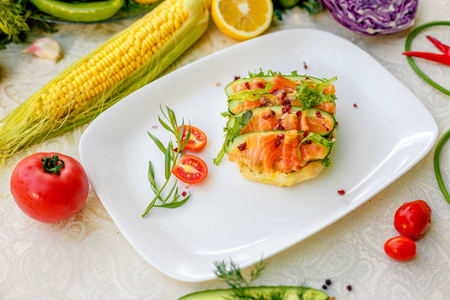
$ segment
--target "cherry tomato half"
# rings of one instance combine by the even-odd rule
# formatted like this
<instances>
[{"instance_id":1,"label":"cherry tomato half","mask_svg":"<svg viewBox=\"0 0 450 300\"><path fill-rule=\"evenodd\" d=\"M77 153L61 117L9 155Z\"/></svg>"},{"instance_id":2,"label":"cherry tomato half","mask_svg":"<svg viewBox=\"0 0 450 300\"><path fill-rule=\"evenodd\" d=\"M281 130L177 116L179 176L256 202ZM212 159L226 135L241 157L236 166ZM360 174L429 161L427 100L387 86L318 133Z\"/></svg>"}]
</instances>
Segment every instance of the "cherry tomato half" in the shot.
<instances>
[{"instance_id":1,"label":"cherry tomato half","mask_svg":"<svg viewBox=\"0 0 450 300\"><path fill-rule=\"evenodd\" d=\"M183 155L177 163L173 169L173 174L179 179L184 182L192 184L197 183L203 181L206 177L208 173L208 169L206 163L198 157L191 155Z\"/></svg>"},{"instance_id":2,"label":"cherry tomato half","mask_svg":"<svg viewBox=\"0 0 450 300\"><path fill-rule=\"evenodd\" d=\"M402 235L410 238L416 240L420 238L428 228L431 221L431 209L425 201L421 200L415 200L417 201L408 202L404 203L396 212L394 218L394 225L397 231Z\"/></svg>"},{"instance_id":3,"label":"cherry tomato half","mask_svg":"<svg viewBox=\"0 0 450 300\"><path fill-rule=\"evenodd\" d=\"M187 125L184 125L184 129L183 134L181 140L182 145L189 131L189 126L191 127L191 133L190 138L184 149L194 151L199 151L203 149L206 145L207 141L207 137L205 133L199 129L193 126ZM178 129L179 131L180 129L181 125Z\"/></svg>"},{"instance_id":4,"label":"cherry tomato half","mask_svg":"<svg viewBox=\"0 0 450 300\"><path fill-rule=\"evenodd\" d=\"M414 241L407 237L402 236L398 236L390 239L385 243L384 248L386 254L392 258L401 261L405 261L410 260L414 258L416 254L416 245Z\"/></svg>"},{"instance_id":5,"label":"cherry tomato half","mask_svg":"<svg viewBox=\"0 0 450 300\"><path fill-rule=\"evenodd\" d=\"M12 174L10 184L12 194L15 201L21 210L30 217L36 220L47 223L54 223L69 218L79 211L83 206L87 198L89 190L89 185L88 178L83 168L79 162L71 157L57 153L35 153L19 162Z\"/></svg>"}]
</instances>

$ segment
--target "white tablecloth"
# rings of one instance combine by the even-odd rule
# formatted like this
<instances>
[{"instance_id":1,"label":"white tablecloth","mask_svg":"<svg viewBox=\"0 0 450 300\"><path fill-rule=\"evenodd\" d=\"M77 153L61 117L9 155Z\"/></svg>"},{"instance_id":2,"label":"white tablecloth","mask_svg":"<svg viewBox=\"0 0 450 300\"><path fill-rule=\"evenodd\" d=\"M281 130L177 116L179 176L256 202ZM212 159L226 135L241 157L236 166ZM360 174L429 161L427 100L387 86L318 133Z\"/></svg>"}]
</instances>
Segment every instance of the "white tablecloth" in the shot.
<instances>
[{"instance_id":1,"label":"white tablecloth","mask_svg":"<svg viewBox=\"0 0 450 300\"><path fill-rule=\"evenodd\" d=\"M333 282L326 292L338 299L450 299L450 207L439 190L433 170L433 149L425 158L403 176L357 209L320 232L280 253L265 260L266 268L257 283L261 285L304 285L320 289L327 278ZM180 282L164 275L143 260L122 235L91 187L87 202L81 212L68 220L55 224L42 224L24 215L15 204L9 192L9 179L14 166L23 158L35 152L53 150L79 159L78 144L86 124L59 137L29 148L11 157L0 175L0 299L175 299L190 292L213 288L222 288L226 286L220 279L197 283ZM0 117L4 116L47 82L79 58L93 50L113 34L131 24L133 20L97 25L60 25L56 34L33 33L28 40L32 41L43 35L52 37L61 43L65 56L58 64L22 53L30 44L9 45L7 49L0 51ZM327 11L311 17L304 10L292 9L283 16L283 20L274 22L268 32L294 28L316 28L344 37L370 54L414 93L432 114L439 125L440 137L450 126L450 98L431 87L415 74L402 55L407 34L413 29L387 36L369 37L356 34L339 25ZM384 241L396 235L393 225L393 213L404 202L423 198L429 203L433 211L432 225L417 245L417 257L409 262L397 262L386 256L383 250ZM166 72L171 71L205 56L238 43L224 35L215 27L211 20L207 33ZM431 21L450 20L450 2L445 0L420 0L415 26ZM426 31L413 44L413 49L436 51L424 37L427 33L450 45L450 27L435 27ZM441 84L450 89L450 67L419 61L420 67ZM450 146L445 146L441 158L445 183L450 186L449 169ZM346 289L346 285L352 285L352 292Z\"/></svg>"}]
</instances>

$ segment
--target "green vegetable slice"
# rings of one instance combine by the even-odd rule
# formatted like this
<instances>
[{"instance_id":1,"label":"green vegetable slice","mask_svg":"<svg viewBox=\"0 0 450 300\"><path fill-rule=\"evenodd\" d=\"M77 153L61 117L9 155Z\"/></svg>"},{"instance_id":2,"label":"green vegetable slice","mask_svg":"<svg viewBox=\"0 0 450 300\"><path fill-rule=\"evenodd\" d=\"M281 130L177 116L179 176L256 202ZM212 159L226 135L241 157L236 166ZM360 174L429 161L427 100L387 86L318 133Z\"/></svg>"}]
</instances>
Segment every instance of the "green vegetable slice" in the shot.
<instances>
[{"instance_id":1,"label":"green vegetable slice","mask_svg":"<svg viewBox=\"0 0 450 300\"><path fill-rule=\"evenodd\" d=\"M405 47L405 51L410 51L410 47L413 40L421 31L427 28L435 26L450 26L450 21L438 21L426 23L414 29L408 36L406 40ZM434 81L423 72L417 65L411 57L406 57L410 65L415 72L428 83L435 88L441 92L445 94L450 96L450 91L440 85Z\"/></svg>"},{"instance_id":2,"label":"green vegetable slice","mask_svg":"<svg viewBox=\"0 0 450 300\"><path fill-rule=\"evenodd\" d=\"M75 1L67 2L55 0L30 0L31 3L43 12L66 21L81 22L93 22L106 19L116 14L125 4L125 0L109 0L89 2Z\"/></svg>"},{"instance_id":3,"label":"green vegetable slice","mask_svg":"<svg viewBox=\"0 0 450 300\"><path fill-rule=\"evenodd\" d=\"M440 189L448 203L450 204L450 196L444 184L441 173L439 161L440 155L442 148L446 142L450 137L450 130L448 130L440 139L437 144L434 155L434 168L437 181Z\"/></svg>"}]
</instances>

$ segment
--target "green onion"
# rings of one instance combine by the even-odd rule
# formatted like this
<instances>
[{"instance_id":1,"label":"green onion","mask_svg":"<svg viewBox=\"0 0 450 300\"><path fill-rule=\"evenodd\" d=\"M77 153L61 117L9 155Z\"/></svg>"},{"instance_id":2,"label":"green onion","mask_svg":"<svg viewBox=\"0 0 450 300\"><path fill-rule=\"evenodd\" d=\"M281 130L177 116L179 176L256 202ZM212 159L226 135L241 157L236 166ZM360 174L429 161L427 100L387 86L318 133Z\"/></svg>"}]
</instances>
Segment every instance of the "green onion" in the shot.
<instances>
[{"instance_id":1,"label":"green onion","mask_svg":"<svg viewBox=\"0 0 450 300\"><path fill-rule=\"evenodd\" d=\"M408 36L406 40L405 47L405 51L410 51L410 47L413 39L423 30L430 27L437 26L450 26L450 21L437 21L435 22L426 23L414 29ZM415 72L428 83L435 88L441 92L445 94L450 96L450 91L440 85L434 81L429 77L419 68L411 57L406 57L410 65Z\"/></svg>"},{"instance_id":2,"label":"green onion","mask_svg":"<svg viewBox=\"0 0 450 300\"><path fill-rule=\"evenodd\" d=\"M440 189L448 203L450 204L450 196L444 184L441 173L439 161L440 155L442 148L446 142L450 137L450 130L448 130L440 139L437 144L434 155L434 168L437 181Z\"/></svg>"}]
</instances>

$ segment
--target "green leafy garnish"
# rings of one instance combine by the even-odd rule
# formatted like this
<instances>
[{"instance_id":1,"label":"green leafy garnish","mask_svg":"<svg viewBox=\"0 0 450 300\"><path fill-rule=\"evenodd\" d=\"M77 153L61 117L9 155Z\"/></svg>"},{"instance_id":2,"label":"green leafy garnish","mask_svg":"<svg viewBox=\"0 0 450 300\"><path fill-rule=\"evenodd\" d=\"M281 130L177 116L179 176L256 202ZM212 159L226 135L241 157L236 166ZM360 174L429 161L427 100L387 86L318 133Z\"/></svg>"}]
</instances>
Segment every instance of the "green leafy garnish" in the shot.
<instances>
[{"instance_id":1,"label":"green leafy garnish","mask_svg":"<svg viewBox=\"0 0 450 300\"><path fill-rule=\"evenodd\" d=\"M168 146L164 146L162 142L149 132L147 132L149 136L164 155L164 171L166 182L159 188L156 182L154 169L150 160L149 162L148 175L148 179L155 196L145 211L142 215L143 218L153 207L169 208L170 209L182 206L187 202L191 195L190 194L181 200L178 192L177 181L176 180L167 194L163 197L162 195L172 176L172 171L178 160L179 156L183 154L183 151L189 140L191 133L191 129L190 125L186 137L182 144L182 140L184 128L184 120L183 118L181 126L178 126L177 120L174 112L168 106L165 113L161 107L161 111L165 120L165 121L160 117L157 118L163 127L174 135L177 147L175 152L173 141L169 141ZM157 200L161 203L156 204Z\"/></svg>"},{"instance_id":2,"label":"green leafy garnish","mask_svg":"<svg viewBox=\"0 0 450 300\"><path fill-rule=\"evenodd\" d=\"M334 141L331 141L324 137L316 133L310 132L300 143L298 147L298 153L299 157L301 157L300 146L305 143L310 142L314 143L318 145L323 146L327 148L331 148L334 147ZM321 160L325 168L332 167L331 160L327 157Z\"/></svg>"},{"instance_id":3,"label":"green leafy garnish","mask_svg":"<svg viewBox=\"0 0 450 300\"><path fill-rule=\"evenodd\" d=\"M56 32L54 24L48 24L42 20L42 13L36 10L32 4L25 0L2 0L0 3L0 49L6 49L5 45L9 43L19 43L25 41L28 34L32 27L36 27L46 32Z\"/></svg>"},{"instance_id":4,"label":"green leafy garnish","mask_svg":"<svg viewBox=\"0 0 450 300\"><path fill-rule=\"evenodd\" d=\"M333 102L336 100L336 96L332 94L326 94L322 91L338 78L336 77L330 78L332 79L327 80L320 84L315 82L309 81L303 81L301 85L297 85L295 88L295 99L300 100L305 110L311 107L319 106L321 104L325 102Z\"/></svg>"},{"instance_id":5,"label":"green leafy garnish","mask_svg":"<svg viewBox=\"0 0 450 300\"><path fill-rule=\"evenodd\" d=\"M225 128L224 126L224 131L226 132L224 144L223 144L222 148L215 159L214 158L214 162L217 166L218 165L222 159L225 153L225 148L233 139L239 135L242 130L246 125L252 116L253 114L251 110L249 110L238 115L233 118L229 122Z\"/></svg>"},{"instance_id":6,"label":"green leafy garnish","mask_svg":"<svg viewBox=\"0 0 450 300\"><path fill-rule=\"evenodd\" d=\"M255 78L266 77L278 75L281 75L281 72L278 72L270 70L270 69L266 72L262 71L261 67L258 73L253 73L249 71L248 73L250 78Z\"/></svg>"},{"instance_id":7,"label":"green leafy garnish","mask_svg":"<svg viewBox=\"0 0 450 300\"><path fill-rule=\"evenodd\" d=\"M270 89L271 89L273 85L274 84L269 82L264 88L259 88L251 90L244 90L238 93L229 96L228 101L236 99L243 99L251 101L255 101L259 99L265 94L267 94Z\"/></svg>"}]
</instances>

